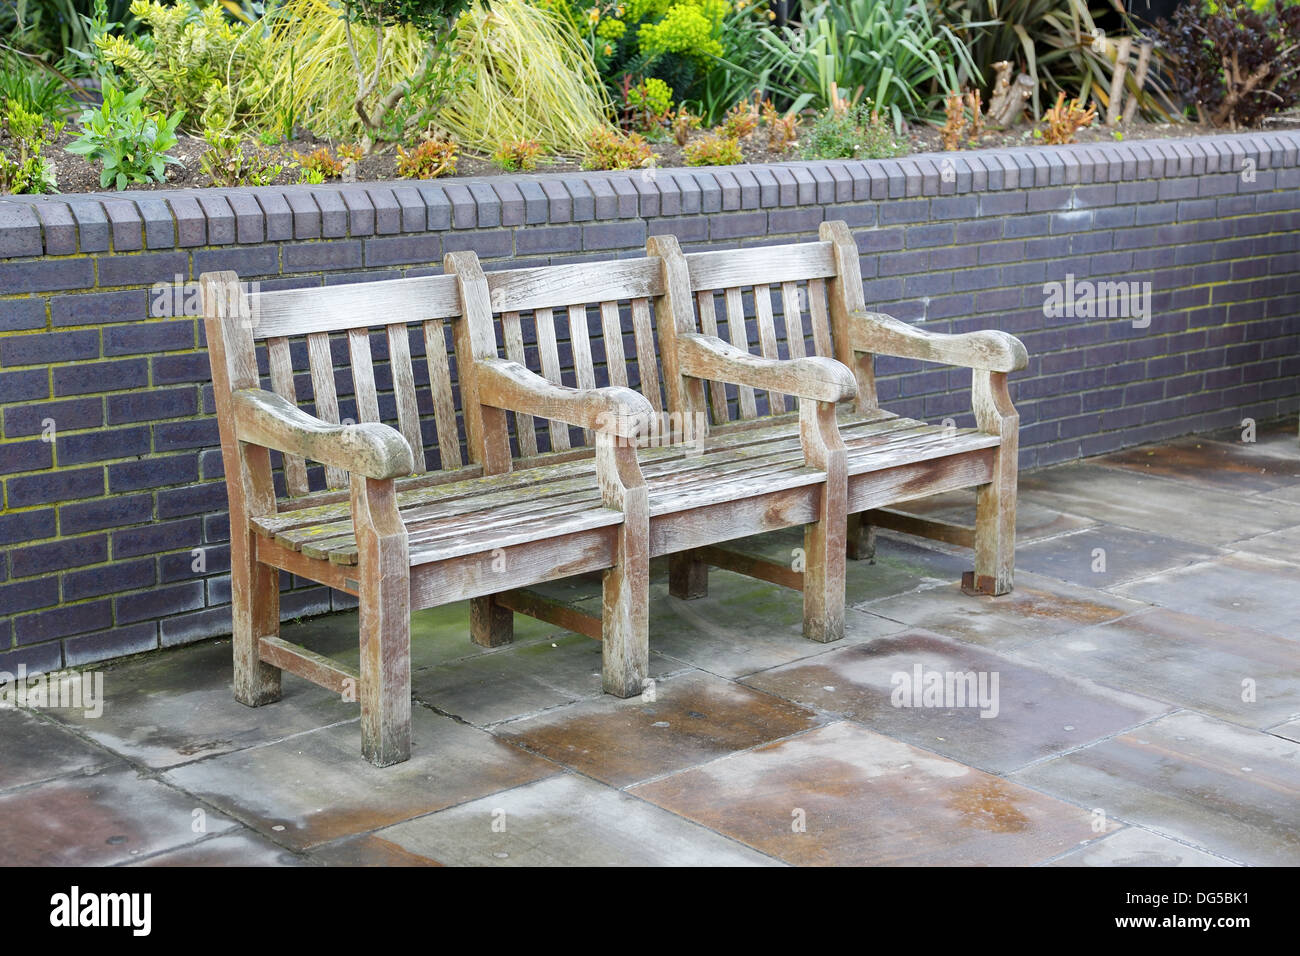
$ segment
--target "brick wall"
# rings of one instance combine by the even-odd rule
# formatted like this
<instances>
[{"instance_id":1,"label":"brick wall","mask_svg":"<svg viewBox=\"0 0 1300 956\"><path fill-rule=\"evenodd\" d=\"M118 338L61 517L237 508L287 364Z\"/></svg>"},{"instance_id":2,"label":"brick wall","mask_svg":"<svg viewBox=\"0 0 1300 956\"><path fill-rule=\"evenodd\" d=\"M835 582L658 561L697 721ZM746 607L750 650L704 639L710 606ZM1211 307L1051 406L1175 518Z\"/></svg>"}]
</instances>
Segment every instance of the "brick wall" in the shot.
<instances>
[{"instance_id":1,"label":"brick wall","mask_svg":"<svg viewBox=\"0 0 1300 956\"><path fill-rule=\"evenodd\" d=\"M0 198L0 482L0 671L72 666L229 633L228 531L222 471L200 323L183 308L151 317L151 284L228 268L272 288L413 275L438 269L443 252L473 248L492 267L638 255L648 234L674 232L688 249L729 248L810 238L823 218L846 218L858 238L868 304L935 331L1005 328L1025 341L1030 367L1013 377L1012 394L1021 415L1022 465L1047 464L1189 432L1295 412L1300 401L1300 134L1277 132L1190 140L921 156L894 161L806 163L638 174L556 175L429 183ZM935 422L949 416L969 425L968 373L881 357L877 363L881 400L892 411ZM1047 318L1044 283L1079 279L1152 283L1152 316L1144 329L1126 319ZM340 609L348 598L285 576L285 618Z\"/></svg>"}]
</instances>

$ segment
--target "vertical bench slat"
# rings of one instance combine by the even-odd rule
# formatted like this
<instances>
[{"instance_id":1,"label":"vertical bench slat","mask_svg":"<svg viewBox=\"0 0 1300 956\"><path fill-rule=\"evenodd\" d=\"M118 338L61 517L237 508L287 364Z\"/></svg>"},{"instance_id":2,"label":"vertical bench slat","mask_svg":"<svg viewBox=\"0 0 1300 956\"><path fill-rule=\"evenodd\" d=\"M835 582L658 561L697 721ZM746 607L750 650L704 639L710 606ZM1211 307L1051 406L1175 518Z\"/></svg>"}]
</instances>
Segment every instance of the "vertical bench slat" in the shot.
<instances>
[{"instance_id":1,"label":"vertical bench slat","mask_svg":"<svg viewBox=\"0 0 1300 956\"><path fill-rule=\"evenodd\" d=\"M275 337L267 340L269 363L272 387L275 393L296 406L297 402L289 343L287 337ZM283 454L287 493L292 497L306 495L309 490L305 463L302 457L295 455Z\"/></svg>"},{"instance_id":2,"label":"vertical bench slat","mask_svg":"<svg viewBox=\"0 0 1300 956\"><path fill-rule=\"evenodd\" d=\"M358 421L367 423L379 422L378 406L369 334L369 328L348 330L348 341L351 358L354 394L357 407Z\"/></svg>"},{"instance_id":3,"label":"vertical bench slat","mask_svg":"<svg viewBox=\"0 0 1300 956\"><path fill-rule=\"evenodd\" d=\"M435 319L424 322L425 350L434 405L435 421L441 467L445 470L455 470L463 466L452 391L445 333L443 320Z\"/></svg>"},{"instance_id":4,"label":"vertical bench slat","mask_svg":"<svg viewBox=\"0 0 1300 956\"><path fill-rule=\"evenodd\" d=\"M538 345L543 377L554 384L562 384L560 364L554 322L553 311L548 308L534 310ZM552 451L568 450L571 446L568 431L568 425L552 420L548 422Z\"/></svg>"},{"instance_id":5,"label":"vertical bench slat","mask_svg":"<svg viewBox=\"0 0 1300 956\"><path fill-rule=\"evenodd\" d=\"M809 304L809 314L812 327L816 355L824 357L833 357L833 347L830 334L829 317L827 309L825 280L818 278L809 280L807 289Z\"/></svg>"},{"instance_id":6,"label":"vertical bench slat","mask_svg":"<svg viewBox=\"0 0 1300 956\"><path fill-rule=\"evenodd\" d=\"M775 329L770 287L764 284L754 286L754 300L761 353L764 357L774 359L779 358ZM775 413L783 413L785 409L784 396L777 392L768 390L769 410Z\"/></svg>"},{"instance_id":7,"label":"vertical bench slat","mask_svg":"<svg viewBox=\"0 0 1300 956\"><path fill-rule=\"evenodd\" d=\"M525 347L523 341L520 313L515 310L502 315L503 340L507 358L527 367ZM538 455L534 418L528 415L515 413L516 433L521 455L531 457Z\"/></svg>"},{"instance_id":8,"label":"vertical bench slat","mask_svg":"<svg viewBox=\"0 0 1300 956\"><path fill-rule=\"evenodd\" d=\"M745 352L749 352L749 344L745 322L742 296L740 287L732 287L725 290L725 297L728 331L731 344ZM748 386L738 386L738 403L741 419L752 419L757 417L754 388Z\"/></svg>"},{"instance_id":9,"label":"vertical bench slat","mask_svg":"<svg viewBox=\"0 0 1300 956\"><path fill-rule=\"evenodd\" d=\"M717 318L714 292L710 290L699 290L696 295L701 333L718 338ZM715 423L724 424L729 420L724 383L710 382L706 383L711 411Z\"/></svg>"},{"instance_id":10,"label":"vertical bench slat","mask_svg":"<svg viewBox=\"0 0 1300 956\"><path fill-rule=\"evenodd\" d=\"M640 387L642 393L651 403L656 412L663 413L663 402L660 391L657 355L649 302L646 297L632 299L630 303L636 347Z\"/></svg>"},{"instance_id":11,"label":"vertical bench slat","mask_svg":"<svg viewBox=\"0 0 1300 956\"><path fill-rule=\"evenodd\" d=\"M577 387L581 389L592 389L596 387L586 305L571 305L568 309L568 318L570 342L573 355L573 362ZM591 446L592 438L590 430L584 430L584 443Z\"/></svg>"},{"instance_id":12,"label":"vertical bench slat","mask_svg":"<svg viewBox=\"0 0 1300 956\"><path fill-rule=\"evenodd\" d=\"M307 335L310 371L312 379L316 417L328 423L338 424L340 420L329 334L324 331ZM334 467L326 466L326 484L331 489L349 487L349 478L346 472Z\"/></svg>"},{"instance_id":13,"label":"vertical bench slat","mask_svg":"<svg viewBox=\"0 0 1300 956\"><path fill-rule=\"evenodd\" d=\"M398 416L399 430L410 445L413 453L415 474L425 474L426 464L411 354L408 326L404 323L396 323L387 327L391 371Z\"/></svg>"},{"instance_id":14,"label":"vertical bench slat","mask_svg":"<svg viewBox=\"0 0 1300 956\"><path fill-rule=\"evenodd\" d=\"M624 386L628 384L625 355L623 346L621 321L617 302L607 301L600 303L600 310L605 346L607 374L610 385Z\"/></svg>"},{"instance_id":15,"label":"vertical bench slat","mask_svg":"<svg viewBox=\"0 0 1300 956\"><path fill-rule=\"evenodd\" d=\"M801 358L806 356L804 329L797 285L792 282L784 282L781 287L783 316L785 321L787 346L791 358Z\"/></svg>"}]
</instances>

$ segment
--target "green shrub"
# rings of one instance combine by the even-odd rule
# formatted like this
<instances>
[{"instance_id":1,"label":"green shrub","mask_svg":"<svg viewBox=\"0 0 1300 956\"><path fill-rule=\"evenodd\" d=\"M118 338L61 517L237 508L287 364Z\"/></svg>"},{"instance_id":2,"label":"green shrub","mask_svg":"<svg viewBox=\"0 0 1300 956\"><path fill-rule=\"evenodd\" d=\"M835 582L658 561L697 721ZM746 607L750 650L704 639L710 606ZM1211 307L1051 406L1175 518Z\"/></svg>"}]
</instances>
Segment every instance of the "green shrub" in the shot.
<instances>
[{"instance_id":1,"label":"green shrub","mask_svg":"<svg viewBox=\"0 0 1300 956\"><path fill-rule=\"evenodd\" d=\"M649 145L642 136L636 133L625 134L611 126L598 126L591 131L586 142L586 152L583 163L584 168L591 170L624 170L643 167L653 161L654 156Z\"/></svg>"},{"instance_id":2,"label":"green shrub","mask_svg":"<svg viewBox=\"0 0 1300 956\"><path fill-rule=\"evenodd\" d=\"M69 111L73 106L73 99L63 72L35 56L25 55L13 50L0 49L0 103L17 103L29 112L44 116L55 116Z\"/></svg>"},{"instance_id":3,"label":"green shrub","mask_svg":"<svg viewBox=\"0 0 1300 956\"><path fill-rule=\"evenodd\" d=\"M166 153L177 144L175 130L184 115L179 111L169 117L144 111L145 90L141 88L126 94L110 84L103 87L103 106L85 110L79 118L80 134L67 148L69 152L82 155L103 165L100 184L105 189L112 183L118 191L130 184L146 182L150 179L162 183L166 164L179 164L178 160Z\"/></svg>"},{"instance_id":4,"label":"green shrub","mask_svg":"<svg viewBox=\"0 0 1300 956\"><path fill-rule=\"evenodd\" d=\"M12 160L6 151L0 149L0 194L30 194L58 192L53 166L42 154L43 148L60 133L64 125L62 121L50 122L39 113L28 111L19 101L11 100L6 103L4 122L9 137L17 152L17 158Z\"/></svg>"},{"instance_id":5,"label":"green shrub","mask_svg":"<svg viewBox=\"0 0 1300 956\"><path fill-rule=\"evenodd\" d=\"M890 126L874 114L870 100L865 100L852 107L826 110L818 114L804 139L804 159L867 158L886 158L901 155L907 151L905 142L897 138Z\"/></svg>"},{"instance_id":6,"label":"green shrub","mask_svg":"<svg viewBox=\"0 0 1300 956\"><path fill-rule=\"evenodd\" d=\"M493 153L493 159L502 168L507 171L532 171L536 169L540 158L543 154L543 148L536 141L528 140L509 140L501 144Z\"/></svg>"},{"instance_id":7,"label":"green shrub","mask_svg":"<svg viewBox=\"0 0 1300 956\"><path fill-rule=\"evenodd\" d=\"M661 129L673 106L673 89L660 79L651 77L644 80L629 89L626 98L626 106L631 124L638 132L646 133Z\"/></svg>"},{"instance_id":8,"label":"green shrub","mask_svg":"<svg viewBox=\"0 0 1300 956\"><path fill-rule=\"evenodd\" d=\"M700 137L686 145L683 150L688 166L709 166L742 164L744 160L738 138L714 131Z\"/></svg>"},{"instance_id":9,"label":"green shrub","mask_svg":"<svg viewBox=\"0 0 1300 956\"><path fill-rule=\"evenodd\" d=\"M451 141L430 139L421 143L409 153L401 146L397 146L397 174L403 178L430 179L445 175L454 175L456 170L457 149L455 144Z\"/></svg>"}]
</instances>

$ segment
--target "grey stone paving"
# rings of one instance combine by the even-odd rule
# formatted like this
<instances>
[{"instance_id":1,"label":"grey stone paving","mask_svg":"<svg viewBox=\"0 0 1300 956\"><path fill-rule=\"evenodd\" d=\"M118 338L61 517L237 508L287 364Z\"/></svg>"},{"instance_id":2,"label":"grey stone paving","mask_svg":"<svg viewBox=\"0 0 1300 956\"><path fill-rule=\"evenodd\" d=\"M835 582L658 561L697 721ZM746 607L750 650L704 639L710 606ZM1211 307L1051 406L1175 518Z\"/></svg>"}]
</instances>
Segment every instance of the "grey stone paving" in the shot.
<instances>
[{"instance_id":1,"label":"grey stone paving","mask_svg":"<svg viewBox=\"0 0 1300 956\"><path fill-rule=\"evenodd\" d=\"M413 622L415 742L411 762L379 771L360 759L356 705L288 675L280 703L248 710L229 696L229 641L207 642L107 668L102 716L61 709L0 710L0 864L191 865L875 864L1125 866L1300 865L1300 446L1284 429L1264 429L1252 445L1230 430L1024 474L1016 591L1002 598L966 597L956 584L969 552L883 531L875 563L850 562L847 639L824 646L800 638L798 594L715 569L708 597L685 603L668 596L662 567L652 586L652 696L623 702L600 694L598 644L518 616L516 643L487 651L468 642L465 606L418 613ZM284 626L284 637L340 657L356 659L354 613ZM966 672L998 678L997 714L981 718L979 701L953 696ZM919 514L969 520L972 497L947 495L908 506ZM598 580L551 584L550 594L589 611L599 607ZM787 555L798 534L743 541L752 551Z\"/></svg>"}]
</instances>

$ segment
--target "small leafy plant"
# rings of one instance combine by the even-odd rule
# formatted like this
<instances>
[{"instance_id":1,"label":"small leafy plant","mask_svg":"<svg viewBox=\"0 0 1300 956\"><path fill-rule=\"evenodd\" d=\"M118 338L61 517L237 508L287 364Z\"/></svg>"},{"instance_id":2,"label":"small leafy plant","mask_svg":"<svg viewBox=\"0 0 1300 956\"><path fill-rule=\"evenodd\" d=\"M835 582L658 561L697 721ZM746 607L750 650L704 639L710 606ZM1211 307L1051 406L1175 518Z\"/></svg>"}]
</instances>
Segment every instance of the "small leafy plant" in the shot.
<instances>
[{"instance_id":1,"label":"small leafy plant","mask_svg":"<svg viewBox=\"0 0 1300 956\"><path fill-rule=\"evenodd\" d=\"M840 104L818 114L806 136L803 154L806 159L860 158L886 158L900 155L906 151L906 144L894 135L893 129L875 113L869 100L864 99L855 106Z\"/></svg>"},{"instance_id":2,"label":"small leafy plant","mask_svg":"<svg viewBox=\"0 0 1300 956\"><path fill-rule=\"evenodd\" d=\"M128 94L107 83L103 88L103 103L100 108L84 110L79 119L80 135L66 149L103 165L100 181L102 189L112 185L120 191L130 184L164 180L166 164L180 164L168 151L177 145L176 128L185 114L179 110L167 118L160 113L146 112L143 106L145 90L141 87Z\"/></svg>"},{"instance_id":3,"label":"small leafy plant","mask_svg":"<svg viewBox=\"0 0 1300 956\"><path fill-rule=\"evenodd\" d=\"M628 89L625 99L628 124L632 129L642 133L647 133L660 130L671 113L673 102L673 89L661 79L651 77Z\"/></svg>"},{"instance_id":4,"label":"small leafy plant","mask_svg":"<svg viewBox=\"0 0 1300 956\"><path fill-rule=\"evenodd\" d=\"M590 170L623 170L642 167L652 162L654 155L644 137L636 133L624 133L610 126L594 127L587 139L583 167Z\"/></svg>"},{"instance_id":5,"label":"small leafy plant","mask_svg":"<svg viewBox=\"0 0 1300 956\"><path fill-rule=\"evenodd\" d=\"M1054 106L1045 112L1042 139L1046 145L1061 145L1075 142L1075 136L1079 129L1085 128L1091 125L1097 114L1095 105L1084 109L1082 100L1075 100L1066 105L1064 92L1060 92Z\"/></svg>"},{"instance_id":6,"label":"small leafy plant","mask_svg":"<svg viewBox=\"0 0 1300 956\"><path fill-rule=\"evenodd\" d=\"M738 102L728 111L721 128L724 136L735 139L746 139L753 135L759 124L759 111L753 103L746 99Z\"/></svg>"},{"instance_id":7,"label":"small leafy plant","mask_svg":"<svg viewBox=\"0 0 1300 956\"><path fill-rule=\"evenodd\" d=\"M945 99L945 122L940 131L945 150L960 150L962 137L966 135L968 144L974 145L983 131L984 118L980 90L964 92L951 91Z\"/></svg>"},{"instance_id":8,"label":"small leafy plant","mask_svg":"<svg viewBox=\"0 0 1300 956\"><path fill-rule=\"evenodd\" d=\"M719 131L714 131L699 138L684 147L684 154L688 165L696 166L736 165L744 162L739 140L735 137Z\"/></svg>"},{"instance_id":9,"label":"small leafy plant","mask_svg":"<svg viewBox=\"0 0 1300 956\"><path fill-rule=\"evenodd\" d=\"M298 165L304 170L304 174L312 177L312 182L320 182L341 177L349 164L354 164L359 161L362 155L362 148L356 145L342 144L333 153L328 147L322 146L307 154L295 151L294 157Z\"/></svg>"},{"instance_id":10,"label":"small leafy plant","mask_svg":"<svg viewBox=\"0 0 1300 956\"><path fill-rule=\"evenodd\" d=\"M213 184L219 186L237 186L244 185L259 186L272 184L286 169L297 164L287 164L273 152L262 146L244 145L238 135L210 128L204 130L204 137L211 148L201 156L200 166L213 180Z\"/></svg>"},{"instance_id":11,"label":"small leafy plant","mask_svg":"<svg viewBox=\"0 0 1300 956\"><path fill-rule=\"evenodd\" d=\"M701 124L701 118L688 110L685 106L681 106L675 113L671 114L670 121L674 140L678 146L685 146L689 139L691 132L699 128Z\"/></svg>"},{"instance_id":12,"label":"small leafy plant","mask_svg":"<svg viewBox=\"0 0 1300 956\"><path fill-rule=\"evenodd\" d=\"M762 120L768 134L768 147L771 152L783 153L797 144L798 117L794 114L784 115L776 108L769 98L761 103Z\"/></svg>"},{"instance_id":13,"label":"small leafy plant","mask_svg":"<svg viewBox=\"0 0 1300 956\"><path fill-rule=\"evenodd\" d=\"M428 179L446 175L454 175L456 169L457 147L451 140L431 139L422 142L408 153L402 146L397 146L397 174L403 178Z\"/></svg>"},{"instance_id":14,"label":"small leafy plant","mask_svg":"<svg viewBox=\"0 0 1300 956\"><path fill-rule=\"evenodd\" d=\"M494 151L493 160L503 169L509 171L532 171L536 169L540 158L543 154L543 150L540 144L533 140L506 140Z\"/></svg>"},{"instance_id":15,"label":"small leafy plant","mask_svg":"<svg viewBox=\"0 0 1300 956\"><path fill-rule=\"evenodd\" d=\"M0 194L36 194L58 192L53 164L42 155L43 148L60 133L64 125L62 121L50 122L38 113L29 111L14 99L7 103L4 121L10 139L17 149L17 158L12 160L6 151L0 149Z\"/></svg>"}]
</instances>

